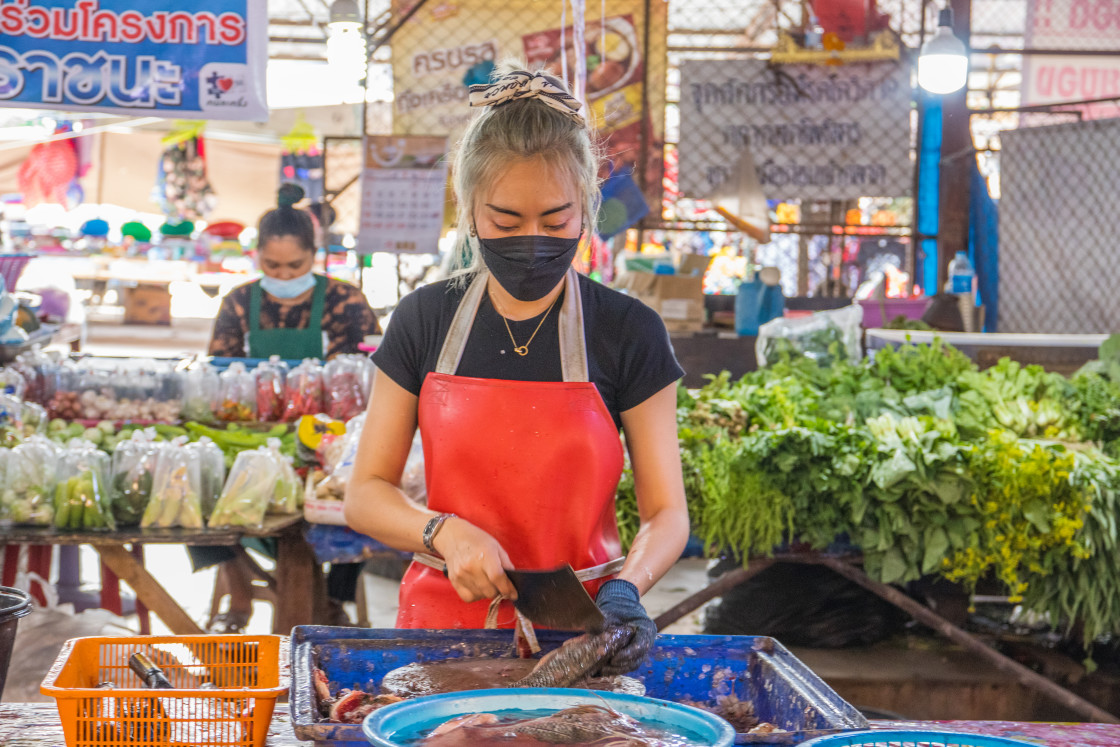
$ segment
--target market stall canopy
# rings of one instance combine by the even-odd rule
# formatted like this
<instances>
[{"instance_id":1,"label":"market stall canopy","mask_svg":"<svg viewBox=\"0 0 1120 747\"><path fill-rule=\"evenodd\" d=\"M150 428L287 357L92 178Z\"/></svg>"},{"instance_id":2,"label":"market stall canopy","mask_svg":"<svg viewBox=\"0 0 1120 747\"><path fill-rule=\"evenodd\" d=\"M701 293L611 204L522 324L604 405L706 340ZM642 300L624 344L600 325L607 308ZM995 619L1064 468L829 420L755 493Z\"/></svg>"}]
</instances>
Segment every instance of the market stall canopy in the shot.
<instances>
[{"instance_id":1,"label":"market stall canopy","mask_svg":"<svg viewBox=\"0 0 1120 747\"><path fill-rule=\"evenodd\" d=\"M228 141L219 135L207 133L207 175L217 197L217 211L224 217L252 224L266 211L275 207L275 194L279 185L280 143ZM141 130L128 133L105 132L96 137L102 138L94 151L96 155L90 174L84 179L87 202L112 204L147 213L158 212L159 208L152 198L152 191L162 148L162 132ZM0 182L0 192L16 191Z\"/></svg>"}]
</instances>

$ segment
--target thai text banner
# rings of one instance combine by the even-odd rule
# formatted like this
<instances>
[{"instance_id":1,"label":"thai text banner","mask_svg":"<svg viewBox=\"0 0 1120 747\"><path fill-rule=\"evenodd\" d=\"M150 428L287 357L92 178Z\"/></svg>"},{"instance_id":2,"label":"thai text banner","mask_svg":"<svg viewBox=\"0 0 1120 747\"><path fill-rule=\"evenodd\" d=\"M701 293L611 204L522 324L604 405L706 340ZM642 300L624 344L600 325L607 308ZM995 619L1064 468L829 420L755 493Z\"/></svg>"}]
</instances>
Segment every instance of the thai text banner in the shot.
<instances>
[{"instance_id":1,"label":"thai text banner","mask_svg":"<svg viewBox=\"0 0 1120 747\"><path fill-rule=\"evenodd\" d=\"M143 0L0 0L0 106L76 111L105 111L170 117L261 121L268 118L265 80L267 61L267 0L197 0L180 4Z\"/></svg>"},{"instance_id":2,"label":"thai text banner","mask_svg":"<svg viewBox=\"0 0 1120 747\"><path fill-rule=\"evenodd\" d=\"M896 197L908 195L912 187L912 165L909 152L912 90L909 67L895 63L847 65L836 67L802 65L771 68L764 60L687 60L681 63L680 189L694 199L710 196L730 175L745 148L753 154L762 191L769 199L851 199L863 196Z\"/></svg>"}]
</instances>

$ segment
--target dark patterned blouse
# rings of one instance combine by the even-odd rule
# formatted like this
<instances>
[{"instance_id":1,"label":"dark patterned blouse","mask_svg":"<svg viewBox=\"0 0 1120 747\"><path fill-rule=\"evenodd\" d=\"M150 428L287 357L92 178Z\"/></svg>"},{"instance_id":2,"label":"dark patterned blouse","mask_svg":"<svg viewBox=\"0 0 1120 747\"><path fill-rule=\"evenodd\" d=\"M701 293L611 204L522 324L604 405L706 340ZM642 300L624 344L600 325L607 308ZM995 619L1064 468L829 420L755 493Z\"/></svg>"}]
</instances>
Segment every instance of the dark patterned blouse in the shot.
<instances>
[{"instance_id":1,"label":"dark patterned blouse","mask_svg":"<svg viewBox=\"0 0 1120 747\"><path fill-rule=\"evenodd\" d=\"M322 327L328 341L327 358L340 354L360 352L358 346L366 336L382 333L377 317L360 289L351 284L328 277ZM247 334L249 326L249 303L251 282L234 289L224 298L215 322L208 354L219 357L243 357L247 355ZM289 306L282 306L266 293L261 293L260 329L304 329L308 327L312 301L311 296L305 301Z\"/></svg>"}]
</instances>

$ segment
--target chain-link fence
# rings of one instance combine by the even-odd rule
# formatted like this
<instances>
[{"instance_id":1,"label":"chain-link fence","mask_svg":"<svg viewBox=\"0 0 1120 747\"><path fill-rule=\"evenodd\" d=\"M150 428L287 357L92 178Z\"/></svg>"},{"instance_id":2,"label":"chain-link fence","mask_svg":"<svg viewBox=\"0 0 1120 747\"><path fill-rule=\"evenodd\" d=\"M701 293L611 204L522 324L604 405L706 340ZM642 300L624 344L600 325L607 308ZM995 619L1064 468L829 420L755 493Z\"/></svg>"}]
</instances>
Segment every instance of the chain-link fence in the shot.
<instances>
[{"instance_id":1,"label":"chain-link fence","mask_svg":"<svg viewBox=\"0 0 1120 747\"><path fill-rule=\"evenodd\" d=\"M376 50L370 70L371 89L392 91L391 100L368 117L370 133L458 136L472 113L466 104L467 84L486 81L495 60L511 56L574 77L581 55L586 63L586 97L614 171L630 173L653 209L628 236L678 249L710 252L723 246L752 248L756 262L781 268L786 296L849 296L868 275L893 264L913 276L920 262L913 257L918 119L912 80L917 48L936 30L941 2L934 0L824 0L602 0L586 4L585 18L576 17L572 5L529 0L414 1L389 7L373 2L369 17L378 19L373 40L387 42ZM1001 132L1120 113L1120 11L1114 0L972 0L970 14L972 63L967 101L981 172L999 197ZM758 178L756 188L769 202L770 242L756 247L715 207L751 164ZM355 141L337 141L326 146L327 192L338 191L340 227L356 232L360 159L354 158ZM838 64L770 64L770 53L786 36L797 46L839 54L887 40L898 42L898 59ZM612 248L623 249L622 233Z\"/></svg>"}]
</instances>

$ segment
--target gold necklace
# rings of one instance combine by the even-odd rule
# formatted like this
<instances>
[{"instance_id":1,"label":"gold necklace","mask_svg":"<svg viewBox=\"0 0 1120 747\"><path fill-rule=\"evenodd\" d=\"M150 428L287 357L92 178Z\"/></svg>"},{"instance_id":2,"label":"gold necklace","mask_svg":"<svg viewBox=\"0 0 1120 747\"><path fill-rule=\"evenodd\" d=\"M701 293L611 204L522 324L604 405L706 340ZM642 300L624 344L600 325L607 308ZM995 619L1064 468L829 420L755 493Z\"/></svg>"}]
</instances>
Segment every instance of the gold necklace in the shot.
<instances>
[{"instance_id":1,"label":"gold necklace","mask_svg":"<svg viewBox=\"0 0 1120 747\"><path fill-rule=\"evenodd\" d=\"M518 346L510 328L506 316L491 295L491 300L506 326L507 332L514 347L514 352L523 357L527 355L529 346L544 323L559 297L559 296L552 302L541 319L533 333L524 345Z\"/></svg>"}]
</instances>

